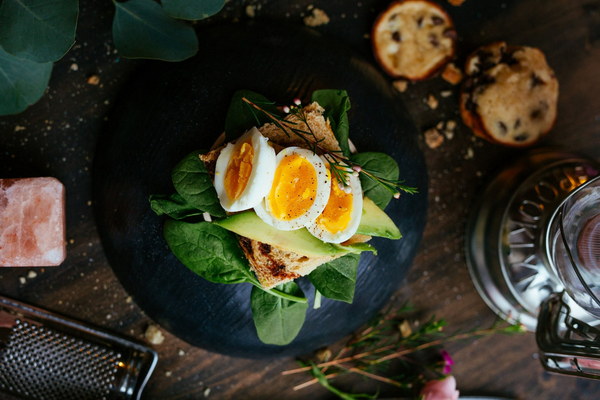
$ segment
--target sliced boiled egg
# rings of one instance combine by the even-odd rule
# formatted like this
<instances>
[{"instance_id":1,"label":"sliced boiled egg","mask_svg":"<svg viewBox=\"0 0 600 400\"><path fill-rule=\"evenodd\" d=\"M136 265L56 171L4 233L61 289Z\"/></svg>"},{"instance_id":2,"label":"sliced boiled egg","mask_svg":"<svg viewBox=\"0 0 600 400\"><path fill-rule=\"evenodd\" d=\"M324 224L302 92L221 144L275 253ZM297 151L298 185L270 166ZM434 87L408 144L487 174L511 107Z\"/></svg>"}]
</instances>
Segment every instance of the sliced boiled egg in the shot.
<instances>
[{"instance_id":1,"label":"sliced boiled egg","mask_svg":"<svg viewBox=\"0 0 600 400\"><path fill-rule=\"evenodd\" d=\"M320 157L310 150L297 147L287 147L277 154L277 164L272 185L265 199L255 207L256 214L265 222L274 227L281 230L292 230L301 228L313 222L323 211L328 201L330 193L330 178L324 162Z\"/></svg>"},{"instance_id":2,"label":"sliced boiled egg","mask_svg":"<svg viewBox=\"0 0 600 400\"><path fill-rule=\"evenodd\" d=\"M214 185L222 207L229 212L237 212L255 207L265 196L269 192L275 171L276 159L275 151L268 143L268 139L263 136L255 126L245 133L236 141L227 145L220 153L216 161Z\"/></svg>"},{"instance_id":3,"label":"sliced boiled egg","mask_svg":"<svg viewBox=\"0 0 600 400\"><path fill-rule=\"evenodd\" d=\"M329 200L324 210L317 218L313 224L307 226L308 231L318 238L326 242L335 243L341 243L351 238L357 231L362 216L363 200L362 188L360 182L359 177L352 174L347 174L348 184L344 186L335 178L331 180Z\"/></svg>"}]
</instances>

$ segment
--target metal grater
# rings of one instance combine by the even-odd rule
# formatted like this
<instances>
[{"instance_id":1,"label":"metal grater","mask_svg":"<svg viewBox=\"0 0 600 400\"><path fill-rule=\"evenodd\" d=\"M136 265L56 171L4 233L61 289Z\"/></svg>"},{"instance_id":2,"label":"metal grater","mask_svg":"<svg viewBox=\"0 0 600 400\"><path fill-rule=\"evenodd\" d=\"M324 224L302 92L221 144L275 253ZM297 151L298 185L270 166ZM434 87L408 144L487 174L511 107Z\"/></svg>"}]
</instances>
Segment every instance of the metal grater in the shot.
<instances>
[{"instance_id":1,"label":"metal grater","mask_svg":"<svg viewBox=\"0 0 600 400\"><path fill-rule=\"evenodd\" d=\"M142 345L130 340L58 315L5 297L0 296L0 391L8 392L25 399L40 400L116 400L139 399L142 391L155 367L158 358L156 352Z\"/></svg>"}]
</instances>

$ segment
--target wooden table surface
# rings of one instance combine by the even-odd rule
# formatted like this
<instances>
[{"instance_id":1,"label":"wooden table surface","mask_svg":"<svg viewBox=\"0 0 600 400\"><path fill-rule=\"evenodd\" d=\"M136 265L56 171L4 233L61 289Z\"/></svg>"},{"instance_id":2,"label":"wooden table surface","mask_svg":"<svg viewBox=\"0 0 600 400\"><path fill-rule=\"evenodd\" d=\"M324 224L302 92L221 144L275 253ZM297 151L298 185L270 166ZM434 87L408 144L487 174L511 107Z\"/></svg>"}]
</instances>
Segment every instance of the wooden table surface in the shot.
<instances>
[{"instance_id":1,"label":"wooden table surface","mask_svg":"<svg viewBox=\"0 0 600 400\"><path fill-rule=\"evenodd\" d=\"M111 40L112 2L98 2L81 2L77 41L72 50L56 64L48 90L43 99L20 115L0 118L0 176L4 178L28 176L56 176L67 186L68 255L64 264L56 268L0 269L0 293L143 340L143 333L150 321L134 303L128 302L128 295L119 283L105 258L93 216L91 171L96 141L119 90L140 63L120 58ZM458 8L439 0L455 19L459 35L458 64L478 45L498 40L542 48L558 77L561 91L557 124L540 145L556 146L600 159L600 0L533 0L511 1L468 0ZM465 330L489 325L496 319L475 290L469 275L464 255L465 223L472 201L495 173L523 151L490 144L476 138L460 122L454 138L431 150L420 137L429 175L429 199L428 220L421 245L407 278L392 300L395 305L408 300L425 314L445 318L451 330ZM144 399L202 399L332 398L331 394L317 385L294 393L291 388L307 379L303 376L281 376L280 371L296 366L292 358L264 361L227 357L190 346L164 330L165 342L155 347L160 360L144 394ZM453 371L462 394L497 395L521 399L600 399L600 382L547 374L538 363L533 333L514 336L497 336L451 344L448 348L456 363ZM267 24L272 18L300 25L312 5L329 14L330 22L315 29L373 60L367 35L377 13L387 5L388 1L266 1L230 1L220 14L198 25L199 39L204 25L230 23L253 18ZM434 79L412 85L401 95L421 132L443 120L458 119L456 89L439 78ZM429 93L438 94L443 90L453 90L453 96L441 99L439 109L431 110L423 101ZM98 86L86 82L93 74L100 78ZM383 389L382 394L395 396L393 389Z\"/></svg>"}]
</instances>

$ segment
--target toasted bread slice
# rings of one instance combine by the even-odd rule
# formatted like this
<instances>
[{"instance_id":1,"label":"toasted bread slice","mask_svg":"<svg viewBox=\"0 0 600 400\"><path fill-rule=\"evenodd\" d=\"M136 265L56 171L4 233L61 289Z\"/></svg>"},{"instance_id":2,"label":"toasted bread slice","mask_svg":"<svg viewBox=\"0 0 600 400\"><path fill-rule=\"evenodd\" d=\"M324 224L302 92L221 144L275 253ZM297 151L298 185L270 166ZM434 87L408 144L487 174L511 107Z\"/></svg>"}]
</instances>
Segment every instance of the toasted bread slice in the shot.
<instances>
[{"instance_id":1,"label":"toasted bread slice","mask_svg":"<svg viewBox=\"0 0 600 400\"><path fill-rule=\"evenodd\" d=\"M320 265L338 258L340 256L314 257L309 257L285 250L278 247L240 236L239 241L241 247L253 270L262 286L267 289L309 274ZM323 115L324 109L317 103L312 103L302 109L305 122L296 115L290 113L282 124L285 130L273 123L268 123L258 128L261 133L276 147L287 147L292 146L307 147L307 143L288 128L298 129L308 133L307 138L312 141L318 141L321 147L330 151L339 151L340 147L329 122ZM221 148L217 148L199 157L205 163L210 172L214 171L214 167ZM354 242L367 240L371 238L356 234L351 240Z\"/></svg>"}]
</instances>

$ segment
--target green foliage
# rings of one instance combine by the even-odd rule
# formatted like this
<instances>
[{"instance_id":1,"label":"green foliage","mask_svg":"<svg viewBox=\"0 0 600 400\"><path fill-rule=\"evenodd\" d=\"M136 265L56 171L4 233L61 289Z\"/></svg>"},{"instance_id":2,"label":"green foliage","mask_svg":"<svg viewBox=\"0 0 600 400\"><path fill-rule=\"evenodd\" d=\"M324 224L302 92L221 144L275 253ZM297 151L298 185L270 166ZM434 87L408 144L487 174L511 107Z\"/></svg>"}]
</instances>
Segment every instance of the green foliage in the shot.
<instances>
[{"instance_id":1,"label":"green foliage","mask_svg":"<svg viewBox=\"0 0 600 400\"><path fill-rule=\"evenodd\" d=\"M259 339L266 344L285 345L291 342L298 334L304 322L308 305L307 303L294 302L278 297L273 296L261 289L254 287L251 294L251 305L254 323L256 328ZM278 291L299 297L303 296L302 290L295 282L290 282L277 286Z\"/></svg>"},{"instance_id":2,"label":"green foliage","mask_svg":"<svg viewBox=\"0 0 600 400\"><path fill-rule=\"evenodd\" d=\"M58 61L69 49L74 43L79 9L77 0L63 0L59 1L51 0L3 0L0 4L0 46L7 52L17 57L41 63Z\"/></svg>"},{"instance_id":3,"label":"green foliage","mask_svg":"<svg viewBox=\"0 0 600 400\"><path fill-rule=\"evenodd\" d=\"M177 192L170 195L151 195L149 199L152 210L159 216L166 215L174 219L179 220L191 217L202 215L203 211L191 206Z\"/></svg>"},{"instance_id":4,"label":"green foliage","mask_svg":"<svg viewBox=\"0 0 600 400\"><path fill-rule=\"evenodd\" d=\"M244 132L254 126L258 127L271 121L264 113L258 113L241 99L245 98L262 107L268 112L277 114L279 113L274 103L262 95L249 90L238 90L233 95L226 116L225 126L226 140L229 141L237 138Z\"/></svg>"},{"instance_id":5,"label":"green foliage","mask_svg":"<svg viewBox=\"0 0 600 400\"><path fill-rule=\"evenodd\" d=\"M0 115L7 115L19 113L38 100L43 94L50 78L51 72L53 67L52 63L38 63L18 58L6 52L0 47Z\"/></svg>"},{"instance_id":6,"label":"green foliage","mask_svg":"<svg viewBox=\"0 0 600 400\"><path fill-rule=\"evenodd\" d=\"M186 20L197 20L204 19L219 12L224 7L225 0L162 0L161 4L168 15L174 18Z\"/></svg>"},{"instance_id":7,"label":"green foliage","mask_svg":"<svg viewBox=\"0 0 600 400\"><path fill-rule=\"evenodd\" d=\"M365 152L351 155L350 159L354 162L361 165L365 169L369 170L375 177L391 181L397 181L399 178L399 170L398 165L394 159L387 154L375 152ZM360 174L361 185L365 196L369 197L378 206L383 209L387 206L393 197L393 193L377 181L364 174Z\"/></svg>"},{"instance_id":8,"label":"green foliage","mask_svg":"<svg viewBox=\"0 0 600 400\"><path fill-rule=\"evenodd\" d=\"M215 283L229 284L247 282L251 283L256 281L241 250L238 245L234 234L210 222L190 223L181 221L167 220L164 226L164 237L173 254L188 268L205 279Z\"/></svg>"},{"instance_id":9,"label":"green foliage","mask_svg":"<svg viewBox=\"0 0 600 400\"><path fill-rule=\"evenodd\" d=\"M315 269L308 277L310 281L321 294L330 299L352 303L354 294L357 273L360 256L359 254L349 254L324 264Z\"/></svg>"},{"instance_id":10,"label":"green foliage","mask_svg":"<svg viewBox=\"0 0 600 400\"><path fill-rule=\"evenodd\" d=\"M315 101L325 109L324 117L329 120L332 128L344 156L349 157L350 153L349 145L348 141L349 137L349 121L347 113L351 107L349 96L345 90L326 89L313 92L310 100Z\"/></svg>"},{"instance_id":11,"label":"green foliage","mask_svg":"<svg viewBox=\"0 0 600 400\"><path fill-rule=\"evenodd\" d=\"M198 49L198 40L192 27L168 16L161 6L153 0L129 0L125 2L115 2L116 12L113 22L113 38L116 46L122 56L130 58L143 58L170 61L180 61L195 55Z\"/></svg>"},{"instance_id":12,"label":"green foliage","mask_svg":"<svg viewBox=\"0 0 600 400\"><path fill-rule=\"evenodd\" d=\"M189 154L180 161L175 167L172 172L172 179L174 187L180 196L186 201L189 206L218 217L224 217L226 214L219 202L211 177L202 161L198 158L199 152L196 151Z\"/></svg>"}]
</instances>

